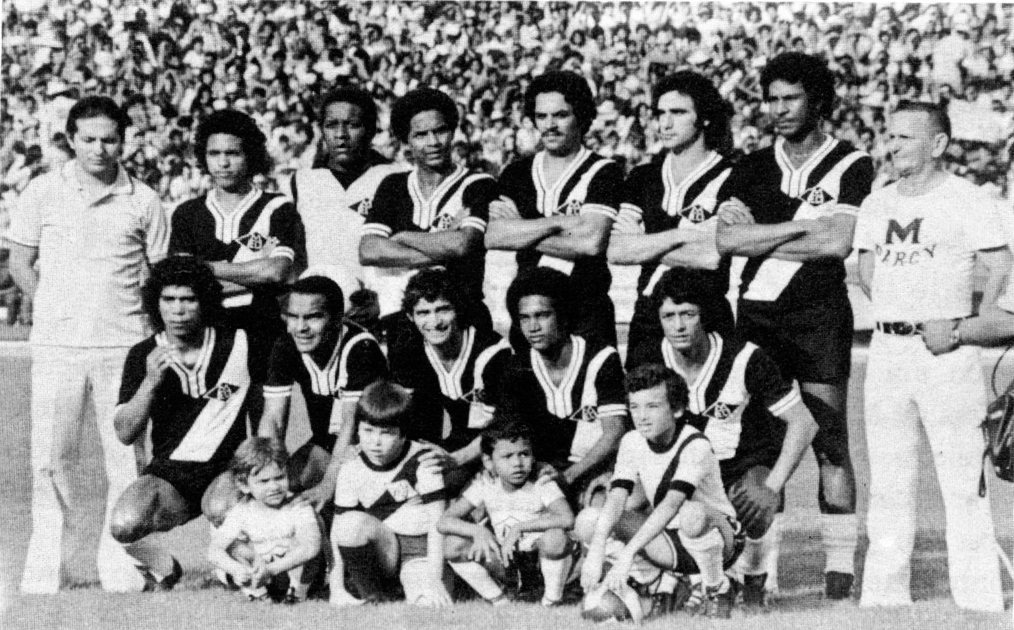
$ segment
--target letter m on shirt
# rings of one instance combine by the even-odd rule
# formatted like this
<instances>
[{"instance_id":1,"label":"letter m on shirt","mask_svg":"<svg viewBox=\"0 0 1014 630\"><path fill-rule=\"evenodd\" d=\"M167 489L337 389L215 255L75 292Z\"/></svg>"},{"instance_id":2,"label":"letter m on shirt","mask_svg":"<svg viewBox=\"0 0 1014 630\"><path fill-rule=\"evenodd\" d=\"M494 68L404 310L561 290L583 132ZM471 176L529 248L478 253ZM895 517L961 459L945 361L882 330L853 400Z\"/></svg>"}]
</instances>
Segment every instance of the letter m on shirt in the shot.
<instances>
[{"instance_id":1,"label":"letter m on shirt","mask_svg":"<svg viewBox=\"0 0 1014 630\"><path fill-rule=\"evenodd\" d=\"M911 244L919 244L919 234L923 218L920 217L915 219L903 227L899 223L893 219L889 220L886 237L886 244L893 244L896 235L901 243L907 242L911 234Z\"/></svg>"}]
</instances>

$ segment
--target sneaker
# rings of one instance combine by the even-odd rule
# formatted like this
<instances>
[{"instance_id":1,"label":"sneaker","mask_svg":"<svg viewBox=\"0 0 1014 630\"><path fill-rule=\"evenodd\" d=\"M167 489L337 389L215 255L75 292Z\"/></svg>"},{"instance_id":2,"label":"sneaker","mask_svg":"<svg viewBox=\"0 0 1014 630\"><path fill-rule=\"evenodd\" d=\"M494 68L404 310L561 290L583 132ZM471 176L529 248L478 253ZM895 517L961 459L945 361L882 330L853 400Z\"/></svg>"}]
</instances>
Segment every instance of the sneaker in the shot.
<instances>
[{"instance_id":1,"label":"sneaker","mask_svg":"<svg viewBox=\"0 0 1014 630\"><path fill-rule=\"evenodd\" d=\"M731 611L735 600L736 592L730 579L722 592L720 587L706 588L705 608L704 615L710 618L727 619L731 618Z\"/></svg>"},{"instance_id":2,"label":"sneaker","mask_svg":"<svg viewBox=\"0 0 1014 630\"><path fill-rule=\"evenodd\" d=\"M297 593L296 589L290 587L283 598L281 603L289 605L296 604L305 601L306 596L302 596Z\"/></svg>"},{"instance_id":3,"label":"sneaker","mask_svg":"<svg viewBox=\"0 0 1014 630\"><path fill-rule=\"evenodd\" d=\"M767 610L768 604L765 588L765 584L767 579L767 574L761 574L757 575L745 575L742 590L744 608L751 612L763 612Z\"/></svg>"},{"instance_id":4,"label":"sneaker","mask_svg":"<svg viewBox=\"0 0 1014 630\"><path fill-rule=\"evenodd\" d=\"M544 607L551 608L561 606L563 603L562 599L555 600L551 599L544 595L541 599L541 605Z\"/></svg>"},{"instance_id":5,"label":"sneaker","mask_svg":"<svg viewBox=\"0 0 1014 630\"><path fill-rule=\"evenodd\" d=\"M835 571L829 571L825 573L825 595L828 600L845 600L851 597L854 575Z\"/></svg>"},{"instance_id":6,"label":"sneaker","mask_svg":"<svg viewBox=\"0 0 1014 630\"><path fill-rule=\"evenodd\" d=\"M703 586L700 582L692 585L682 608L683 611L691 615L697 615L704 614L705 610L705 595Z\"/></svg>"},{"instance_id":7,"label":"sneaker","mask_svg":"<svg viewBox=\"0 0 1014 630\"><path fill-rule=\"evenodd\" d=\"M146 583L143 588L143 592L166 592L172 590L182 577L183 571L181 566L177 559L173 557L172 572L160 580L147 569L140 570Z\"/></svg>"}]
</instances>

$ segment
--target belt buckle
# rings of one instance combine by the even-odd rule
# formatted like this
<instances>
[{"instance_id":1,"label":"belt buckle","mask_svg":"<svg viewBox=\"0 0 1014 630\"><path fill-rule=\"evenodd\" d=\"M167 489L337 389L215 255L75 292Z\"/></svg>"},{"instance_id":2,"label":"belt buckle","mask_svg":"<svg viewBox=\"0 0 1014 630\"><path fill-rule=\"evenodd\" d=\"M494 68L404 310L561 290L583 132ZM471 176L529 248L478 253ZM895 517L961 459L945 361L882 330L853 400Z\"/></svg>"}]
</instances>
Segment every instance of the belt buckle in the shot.
<instances>
[{"instance_id":1,"label":"belt buckle","mask_svg":"<svg viewBox=\"0 0 1014 630\"><path fill-rule=\"evenodd\" d=\"M897 335L906 336L910 336L914 335L916 331L916 327L909 322L896 322L894 325L894 333Z\"/></svg>"}]
</instances>

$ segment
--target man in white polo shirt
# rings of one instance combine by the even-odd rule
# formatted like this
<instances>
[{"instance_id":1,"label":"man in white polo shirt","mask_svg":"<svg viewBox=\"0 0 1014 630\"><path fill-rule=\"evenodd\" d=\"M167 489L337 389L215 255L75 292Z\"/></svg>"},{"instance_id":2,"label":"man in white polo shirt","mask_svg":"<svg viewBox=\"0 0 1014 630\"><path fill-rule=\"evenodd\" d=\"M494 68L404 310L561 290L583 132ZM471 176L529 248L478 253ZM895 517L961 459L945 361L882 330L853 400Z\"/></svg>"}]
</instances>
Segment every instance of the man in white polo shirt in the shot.
<instances>
[{"instance_id":1,"label":"man in white polo shirt","mask_svg":"<svg viewBox=\"0 0 1014 630\"><path fill-rule=\"evenodd\" d=\"M1003 600L989 499L977 496L983 444L978 426L986 412L986 392L976 348L962 345L962 320L972 314L972 273L977 260L990 271L982 304L992 307L1010 270L1011 259L998 206L984 191L943 169L942 158L950 138L950 122L944 110L934 104L902 102L889 125L889 149L901 181L872 193L861 205L854 244L860 251L860 276L863 289L872 300L877 329L872 340L865 389L865 420L871 475L867 528L869 540L861 602L863 606L910 605L911 557L916 529L919 471L918 436L924 429L932 452L946 512L948 558L951 592L958 607L1002 612Z\"/></svg>"},{"instance_id":2,"label":"man in white polo shirt","mask_svg":"<svg viewBox=\"0 0 1014 630\"><path fill-rule=\"evenodd\" d=\"M108 97L89 96L78 101L70 111L66 130L77 157L59 170L33 180L19 199L10 228L12 274L23 291L34 298L34 327L32 331L32 419L31 452L33 476L32 533L20 590L27 593L54 593L59 587L64 510L71 513L81 502L68 475L76 457L87 405L93 404L103 448L108 484L106 513L98 553L98 572L103 588L110 591L140 590L144 584L131 559L110 534L107 518L116 500L138 475L132 448L119 443L113 427L113 416L125 358L130 347L146 338L151 332L142 308L140 288L151 264L164 256L168 245L167 223L156 193L126 173L118 163L130 118Z\"/></svg>"}]
</instances>

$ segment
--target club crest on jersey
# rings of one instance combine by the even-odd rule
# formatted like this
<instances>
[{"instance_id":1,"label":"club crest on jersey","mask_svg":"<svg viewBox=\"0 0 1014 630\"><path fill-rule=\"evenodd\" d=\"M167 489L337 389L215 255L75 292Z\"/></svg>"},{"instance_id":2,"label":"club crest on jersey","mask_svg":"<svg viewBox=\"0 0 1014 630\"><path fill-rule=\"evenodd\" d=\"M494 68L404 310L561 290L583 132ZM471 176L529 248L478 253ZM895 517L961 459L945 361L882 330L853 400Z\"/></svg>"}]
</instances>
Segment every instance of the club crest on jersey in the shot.
<instances>
[{"instance_id":1,"label":"club crest on jersey","mask_svg":"<svg viewBox=\"0 0 1014 630\"><path fill-rule=\"evenodd\" d=\"M569 419L574 421L593 422L597 420L598 411L596 406L587 405L576 410L570 415Z\"/></svg>"},{"instance_id":2,"label":"club crest on jersey","mask_svg":"<svg viewBox=\"0 0 1014 630\"><path fill-rule=\"evenodd\" d=\"M215 388L205 393L203 397L210 400L217 400L223 402L229 401L232 397L241 388L239 386L227 383L221 383Z\"/></svg>"},{"instance_id":3,"label":"club crest on jersey","mask_svg":"<svg viewBox=\"0 0 1014 630\"><path fill-rule=\"evenodd\" d=\"M738 407L735 405L729 405L723 402L719 401L712 405L707 415L718 420L725 420L730 418Z\"/></svg>"},{"instance_id":4,"label":"club crest on jersey","mask_svg":"<svg viewBox=\"0 0 1014 630\"><path fill-rule=\"evenodd\" d=\"M802 195L801 199L808 204L815 207L823 205L834 201L834 198L825 190L818 186L814 186Z\"/></svg>"},{"instance_id":5,"label":"club crest on jersey","mask_svg":"<svg viewBox=\"0 0 1014 630\"><path fill-rule=\"evenodd\" d=\"M583 204L583 200L572 199L558 206L557 213L568 216L574 216L579 214Z\"/></svg>"},{"instance_id":6,"label":"club crest on jersey","mask_svg":"<svg viewBox=\"0 0 1014 630\"><path fill-rule=\"evenodd\" d=\"M418 494L410 482L404 479L388 484L385 489L392 498L398 502L405 502L410 498Z\"/></svg>"},{"instance_id":7,"label":"club crest on jersey","mask_svg":"<svg viewBox=\"0 0 1014 630\"><path fill-rule=\"evenodd\" d=\"M371 209L372 205L372 198L366 198L349 207L363 217L367 217Z\"/></svg>"},{"instance_id":8,"label":"club crest on jersey","mask_svg":"<svg viewBox=\"0 0 1014 630\"><path fill-rule=\"evenodd\" d=\"M710 211L700 204L694 204L680 211L680 215L685 219L693 223L700 223L705 221L715 215L714 209Z\"/></svg>"},{"instance_id":9,"label":"club crest on jersey","mask_svg":"<svg viewBox=\"0 0 1014 630\"><path fill-rule=\"evenodd\" d=\"M445 231L453 229L455 227L456 217L450 214L442 213L435 218L431 224L431 228L435 231Z\"/></svg>"},{"instance_id":10,"label":"club crest on jersey","mask_svg":"<svg viewBox=\"0 0 1014 630\"><path fill-rule=\"evenodd\" d=\"M252 251L257 252L263 249L267 242L266 237L257 232L252 232L236 240L240 243Z\"/></svg>"}]
</instances>

